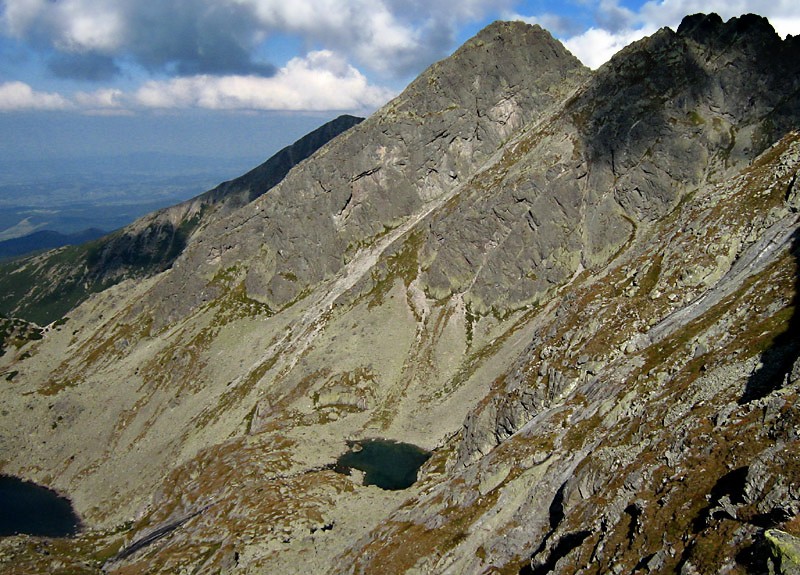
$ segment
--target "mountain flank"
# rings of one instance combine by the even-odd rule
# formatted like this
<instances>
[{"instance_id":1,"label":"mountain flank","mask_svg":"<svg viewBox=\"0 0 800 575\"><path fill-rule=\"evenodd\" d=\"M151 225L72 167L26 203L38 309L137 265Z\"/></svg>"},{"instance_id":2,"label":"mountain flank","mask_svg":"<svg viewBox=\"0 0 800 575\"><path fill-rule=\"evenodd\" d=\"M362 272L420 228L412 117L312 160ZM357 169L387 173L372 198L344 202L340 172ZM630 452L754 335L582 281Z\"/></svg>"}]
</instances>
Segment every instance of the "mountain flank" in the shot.
<instances>
[{"instance_id":1,"label":"mountain flank","mask_svg":"<svg viewBox=\"0 0 800 575\"><path fill-rule=\"evenodd\" d=\"M793 548L800 537L798 259L800 255L800 42L779 37L766 19L751 14L729 20L701 13L629 46L593 73L541 27L498 21L426 71L392 102L321 146L262 195L245 182L209 192L231 200L180 205L173 222L199 217L170 264L99 290L44 330L9 319L6 354L0 357L0 471L44 483L69 495L87 528L73 539L43 543L26 536L0 540L0 564L26 574L63 569L79 573L306 573L357 574L792 573ZM383 490L336 465L343 453L372 440L413 443L431 454L408 489ZM156 214L138 230L169 217Z\"/></svg>"},{"instance_id":2,"label":"mountain flank","mask_svg":"<svg viewBox=\"0 0 800 575\"><path fill-rule=\"evenodd\" d=\"M304 160L338 134L358 124L363 119L342 114L274 155L265 162L244 175L220 185L197 197L147 215L127 226L92 242L67 242L69 247L40 255L36 255L0 265L0 313L16 316L44 325L57 320L89 296L129 278L145 278L168 269L185 248L190 237L209 221L249 203L279 183L293 167Z\"/></svg>"}]
</instances>

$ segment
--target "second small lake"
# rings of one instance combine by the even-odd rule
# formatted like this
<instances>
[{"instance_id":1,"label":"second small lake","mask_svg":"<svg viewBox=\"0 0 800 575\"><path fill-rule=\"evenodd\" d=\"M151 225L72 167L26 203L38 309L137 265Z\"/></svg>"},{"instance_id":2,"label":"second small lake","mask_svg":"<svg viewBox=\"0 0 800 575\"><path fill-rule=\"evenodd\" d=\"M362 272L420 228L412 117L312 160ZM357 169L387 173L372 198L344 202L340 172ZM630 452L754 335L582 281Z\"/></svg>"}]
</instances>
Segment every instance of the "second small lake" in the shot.
<instances>
[{"instance_id":1,"label":"second small lake","mask_svg":"<svg viewBox=\"0 0 800 575\"><path fill-rule=\"evenodd\" d=\"M7 536L19 534L48 537L67 537L75 535L80 528L80 520L68 499L45 487L11 476L0 476L0 536Z\"/></svg>"},{"instance_id":2,"label":"second small lake","mask_svg":"<svg viewBox=\"0 0 800 575\"><path fill-rule=\"evenodd\" d=\"M348 443L350 450L339 457L334 469L341 473L348 473L352 468L365 472L364 485L374 485L383 489L390 490L406 489L416 482L418 470L429 459L431 454L416 445L380 439L371 439Z\"/></svg>"}]
</instances>

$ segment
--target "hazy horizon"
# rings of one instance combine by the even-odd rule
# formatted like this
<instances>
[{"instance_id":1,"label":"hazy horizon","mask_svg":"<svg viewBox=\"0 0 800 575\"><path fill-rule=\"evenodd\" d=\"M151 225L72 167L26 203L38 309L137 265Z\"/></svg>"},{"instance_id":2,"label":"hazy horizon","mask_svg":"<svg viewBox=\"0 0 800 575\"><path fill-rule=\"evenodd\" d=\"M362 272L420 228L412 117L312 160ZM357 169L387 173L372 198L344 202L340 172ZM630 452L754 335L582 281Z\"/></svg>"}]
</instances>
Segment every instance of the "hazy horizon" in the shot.
<instances>
[{"instance_id":1,"label":"hazy horizon","mask_svg":"<svg viewBox=\"0 0 800 575\"><path fill-rule=\"evenodd\" d=\"M224 113L195 110L176 112L141 112L134 115L86 116L64 112L0 114L0 132L8 137L0 139L0 153L3 161L44 161L51 159L85 158L165 153L184 156L255 159L263 156L267 157L340 114L336 112L302 113L264 112L228 112Z\"/></svg>"},{"instance_id":2,"label":"hazy horizon","mask_svg":"<svg viewBox=\"0 0 800 575\"><path fill-rule=\"evenodd\" d=\"M153 210L180 202L200 194L224 181L240 176L332 118L322 114L305 115L249 114L210 115L197 113L145 118L91 118L89 122L70 117L50 118L32 115L22 120L0 115L0 132L17 134L14 139L4 139L0 147L0 242L45 229L65 233L73 233L92 227L112 231ZM87 142L98 138L106 144L94 151ZM37 143L47 134L48 149L40 150Z\"/></svg>"}]
</instances>

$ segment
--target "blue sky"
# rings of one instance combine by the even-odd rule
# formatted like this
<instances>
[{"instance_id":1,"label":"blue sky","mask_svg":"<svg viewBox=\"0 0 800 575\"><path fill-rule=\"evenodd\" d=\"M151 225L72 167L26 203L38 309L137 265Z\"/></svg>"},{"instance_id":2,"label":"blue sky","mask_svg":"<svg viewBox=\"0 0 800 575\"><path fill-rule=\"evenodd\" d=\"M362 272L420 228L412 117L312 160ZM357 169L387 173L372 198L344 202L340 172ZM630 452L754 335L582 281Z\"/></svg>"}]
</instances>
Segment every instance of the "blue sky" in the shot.
<instances>
[{"instance_id":1,"label":"blue sky","mask_svg":"<svg viewBox=\"0 0 800 575\"><path fill-rule=\"evenodd\" d=\"M431 63L444 57L485 25L496 19L520 19L546 27L589 67L598 67L621 47L664 26L676 27L684 14L715 11L726 19L751 11L768 17L780 35L800 34L800 2L793 0L754 1L750 0L524 0L0 0L0 154L45 158L52 155L159 150L201 154L258 155L252 147L264 146L264 154L294 140L315 125L344 112L367 115L385 103Z\"/></svg>"}]
</instances>

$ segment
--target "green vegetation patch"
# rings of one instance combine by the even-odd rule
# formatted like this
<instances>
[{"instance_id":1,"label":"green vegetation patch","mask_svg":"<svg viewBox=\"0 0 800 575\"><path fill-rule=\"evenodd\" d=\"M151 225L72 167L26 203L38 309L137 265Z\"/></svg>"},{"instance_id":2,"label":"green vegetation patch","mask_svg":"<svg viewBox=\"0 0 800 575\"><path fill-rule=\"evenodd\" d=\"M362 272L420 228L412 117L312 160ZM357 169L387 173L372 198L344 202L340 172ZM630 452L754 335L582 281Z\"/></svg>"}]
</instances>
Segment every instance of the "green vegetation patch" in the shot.
<instances>
[{"instance_id":1,"label":"green vegetation patch","mask_svg":"<svg viewBox=\"0 0 800 575\"><path fill-rule=\"evenodd\" d=\"M0 356L4 355L7 349L11 347L18 349L30 342L43 339L43 330L36 325L18 318L8 318L2 317L0 320Z\"/></svg>"},{"instance_id":2,"label":"green vegetation patch","mask_svg":"<svg viewBox=\"0 0 800 575\"><path fill-rule=\"evenodd\" d=\"M398 277L407 286L417 277L419 266L419 254L423 241L422 232L415 232L407 237L399 250L385 257L372 273L373 287L367 296L369 300L368 309L382 305L385 297L391 290Z\"/></svg>"}]
</instances>

